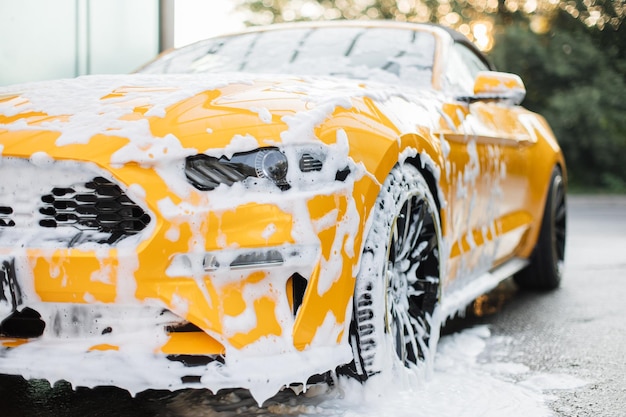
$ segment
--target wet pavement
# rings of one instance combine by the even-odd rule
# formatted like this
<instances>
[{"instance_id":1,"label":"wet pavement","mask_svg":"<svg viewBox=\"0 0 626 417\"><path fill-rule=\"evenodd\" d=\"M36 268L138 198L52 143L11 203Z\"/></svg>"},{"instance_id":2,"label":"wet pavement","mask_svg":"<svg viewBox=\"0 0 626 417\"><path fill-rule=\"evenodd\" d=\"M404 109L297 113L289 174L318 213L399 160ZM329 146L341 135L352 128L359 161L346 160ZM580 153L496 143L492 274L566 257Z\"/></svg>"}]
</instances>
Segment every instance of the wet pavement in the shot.
<instances>
[{"instance_id":1,"label":"wet pavement","mask_svg":"<svg viewBox=\"0 0 626 417\"><path fill-rule=\"evenodd\" d=\"M517 292L498 313L490 316L486 320L494 334L512 336L515 342L513 349L519 361L540 372L563 373L576 376L590 382L582 389L554 393L556 399L551 406L557 415L571 417L626 417L626 272L626 197L594 197L570 197L565 276L561 288L556 291L543 293Z\"/></svg>"}]
</instances>

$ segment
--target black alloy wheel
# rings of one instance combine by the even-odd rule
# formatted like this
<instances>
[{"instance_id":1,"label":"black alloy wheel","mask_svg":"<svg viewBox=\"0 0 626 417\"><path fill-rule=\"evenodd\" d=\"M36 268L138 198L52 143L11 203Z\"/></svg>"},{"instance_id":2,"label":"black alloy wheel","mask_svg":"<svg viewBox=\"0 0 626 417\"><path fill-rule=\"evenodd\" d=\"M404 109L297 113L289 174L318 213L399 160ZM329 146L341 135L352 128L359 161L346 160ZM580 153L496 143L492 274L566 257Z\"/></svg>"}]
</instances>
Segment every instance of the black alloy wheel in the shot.
<instances>
[{"instance_id":1,"label":"black alloy wheel","mask_svg":"<svg viewBox=\"0 0 626 417\"><path fill-rule=\"evenodd\" d=\"M556 167L552 174L537 244L531 256L529 266L515 275L514 279L519 286L526 289L543 290L551 290L559 287L563 276L565 255L567 208L565 183L560 169Z\"/></svg>"},{"instance_id":2,"label":"black alloy wheel","mask_svg":"<svg viewBox=\"0 0 626 417\"><path fill-rule=\"evenodd\" d=\"M385 355L390 347L404 365L410 367L425 359L429 352L435 349L434 343L439 337L431 337L433 331L439 331L440 324L432 322L440 295L440 248L441 236L437 206L425 180L414 166L406 164L394 168L385 182L376 203L372 226L367 236L355 290L355 313L351 341L355 356L356 373L362 380L385 369Z\"/></svg>"}]
</instances>

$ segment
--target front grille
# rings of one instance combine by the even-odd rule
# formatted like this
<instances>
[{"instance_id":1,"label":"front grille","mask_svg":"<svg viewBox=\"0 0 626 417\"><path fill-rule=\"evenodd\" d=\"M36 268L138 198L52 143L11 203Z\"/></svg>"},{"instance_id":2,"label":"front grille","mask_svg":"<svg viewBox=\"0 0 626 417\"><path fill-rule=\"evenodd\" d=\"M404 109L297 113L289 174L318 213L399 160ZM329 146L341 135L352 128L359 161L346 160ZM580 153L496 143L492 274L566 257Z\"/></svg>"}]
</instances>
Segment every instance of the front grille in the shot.
<instances>
[{"instance_id":1,"label":"front grille","mask_svg":"<svg viewBox=\"0 0 626 417\"><path fill-rule=\"evenodd\" d=\"M98 243L113 243L124 237L136 234L143 230L150 222L150 216L140 207L131 200L117 185L102 177L97 177L90 181L65 187L53 187L50 192L40 197L42 204L39 209L41 216L39 223L40 227L50 228L71 227L88 234L95 232L106 235L98 237Z\"/></svg>"},{"instance_id":2,"label":"front grille","mask_svg":"<svg viewBox=\"0 0 626 417\"><path fill-rule=\"evenodd\" d=\"M23 247L40 248L77 247L86 244L111 244L144 231L151 220L149 214L126 194L125 190L112 181L103 177L98 169L91 164L71 161L57 161L42 164L26 159L3 156L0 161L0 248Z\"/></svg>"},{"instance_id":3,"label":"front grille","mask_svg":"<svg viewBox=\"0 0 626 417\"><path fill-rule=\"evenodd\" d=\"M12 215L13 215L13 210L11 207L7 206L0 206L0 227L13 227L15 226L15 222Z\"/></svg>"}]
</instances>

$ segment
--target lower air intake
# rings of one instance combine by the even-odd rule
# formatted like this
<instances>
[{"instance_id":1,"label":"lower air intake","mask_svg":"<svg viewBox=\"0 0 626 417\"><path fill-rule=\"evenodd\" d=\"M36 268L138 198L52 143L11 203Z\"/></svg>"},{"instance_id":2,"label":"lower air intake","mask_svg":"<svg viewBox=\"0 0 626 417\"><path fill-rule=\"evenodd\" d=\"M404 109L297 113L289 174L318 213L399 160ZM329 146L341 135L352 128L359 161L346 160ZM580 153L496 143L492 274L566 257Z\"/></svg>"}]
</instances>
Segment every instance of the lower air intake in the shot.
<instances>
[{"instance_id":1,"label":"lower air intake","mask_svg":"<svg viewBox=\"0 0 626 417\"><path fill-rule=\"evenodd\" d=\"M42 216L39 221L40 227L51 228L72 227L83 233L82 237L91 236L90 240L95 240L99 243L105 243L112 244L125 237L136 234L143 230L150 222L150 216L127 196L117 185L102 177L97 177L92 180L81 184L75 184L68 187L54 187L49 193L42 196L39 212Z\"/></svg>"}]
</instances>

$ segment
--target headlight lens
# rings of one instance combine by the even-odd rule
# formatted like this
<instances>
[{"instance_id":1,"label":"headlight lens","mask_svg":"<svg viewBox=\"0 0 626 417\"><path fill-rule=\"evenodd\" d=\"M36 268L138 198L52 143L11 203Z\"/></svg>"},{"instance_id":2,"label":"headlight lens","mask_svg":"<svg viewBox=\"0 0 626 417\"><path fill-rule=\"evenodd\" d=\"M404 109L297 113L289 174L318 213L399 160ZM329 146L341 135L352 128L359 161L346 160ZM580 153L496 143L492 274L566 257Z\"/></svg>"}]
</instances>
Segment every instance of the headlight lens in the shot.
<instances>
[{"instance_id":1,"label":"headlight lens","mask_svg":"<svg viewBox=\"0 0 626 417\"><path fill-rule=\"evenodd\" d=\"M285 189L289 188L286 178L288 169L287 157L277 148L262 148L254 151L235 154L230 158L223 157L217 158L202 154L189 157L186 160L185 173L187 178L193 186L201 190L211 190L222 184L229 186L236 182L242 181L249 177L268 179L280 188Z\"/></svg>"},{"instance_id":2,"label":"headlight lens","mask_svg":"<svg viewBox=\"0 0 626 417\"><path fill-rule=\"evenodd\" d=\"M274 148L275 149L268 149L262 150L256 153L255 162L255 172L257 177L270 179L277 185L286 184L286 179L288 167L287 157L280 151Z\"/></svg>"},{"instance_id":3,"label":"headlight lens","mask_svg":"<svg viewBox=\"0 0 626 417\"><path fill-rule=\"evenodd\" d=\"M302 174L322 172L325 166L326 155L323 149L314 147L292 148L284 150L274 147L267 147L248 152L236 153L229 158L223 156L218 158L204 154L195 155L186 158L185 173L188 180L195 188L205 191L214 189L221 184L229 186L250 178L266 179L282 190L287 190L292 186L298 186L304 183L308 184L312 181L317 181L320 177L310 177ZM327 173L328 180L344 181L350 171L347 167L334 173ZM295 165L300 174L294 173L288 178L288 171ZM333 179L329 174L335 175Z\"/></svg>"}]
</instances>

